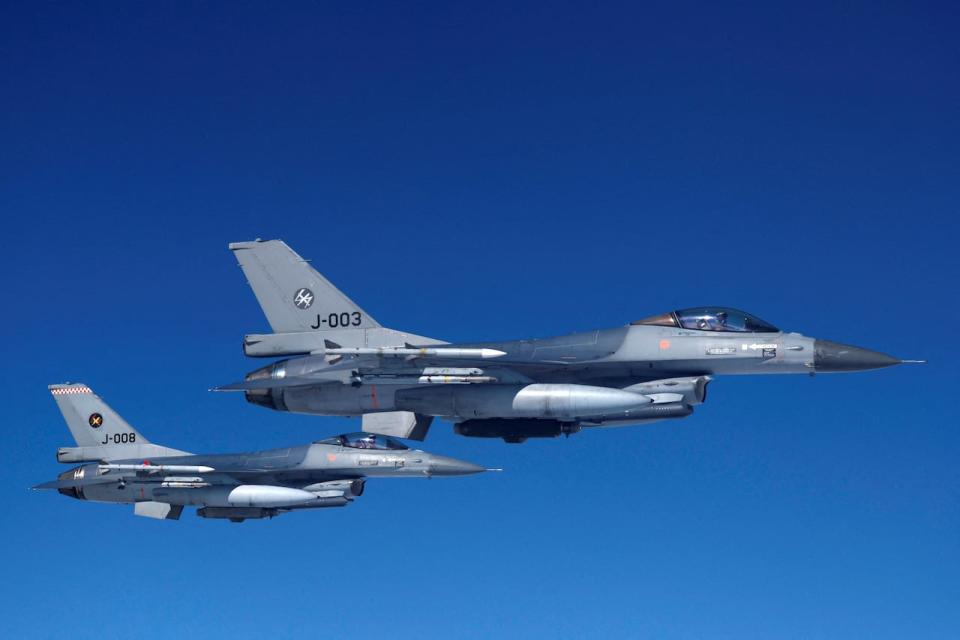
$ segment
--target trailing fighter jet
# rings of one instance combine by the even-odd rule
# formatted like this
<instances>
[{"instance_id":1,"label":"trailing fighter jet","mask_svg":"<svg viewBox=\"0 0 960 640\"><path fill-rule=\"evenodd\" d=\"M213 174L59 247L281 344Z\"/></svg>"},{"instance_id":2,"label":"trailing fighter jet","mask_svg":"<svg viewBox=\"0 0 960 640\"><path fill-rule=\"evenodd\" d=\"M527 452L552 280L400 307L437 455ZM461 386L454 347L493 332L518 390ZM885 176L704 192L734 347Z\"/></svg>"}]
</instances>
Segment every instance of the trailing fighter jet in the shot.
<instances>
[{"instance_id":1,"label":"trailing fighter jet","mask_svg":"<svg viewBox=\"0 0 960 640\"><path fill-rule=\"evenodd\" d=\"M184 506L198 506L197 515L206 518L224 518L234 522L269 517L295 510L345 506L363 493L367 477L424 477L468 475L488 470L468 462L413 450L389 436L367 433L347 434L296 447L236 454L196 455L150 443L84 384L57 384L49 387L78 446L57 449L59 463L86 462L59 475L57 480L39 485L33 489L57 489L61 494L84 500L113 503L133 503L135 515L164 519L179 519Z\"/></svg>"},{"instance_id":2,"label":"trailing fighter jet","mask_svg":"<svg viewBox=\"0 0 960 640\"><path fill-rule=\"evenodd\" d=\"M434 416L455 422L454 430L463 436L503 438L507 443L574 433L585 427L612 427L686 417L706 398L707 385L715 375L840 372L875 369L907 362L878 352L783 331L751 314L726 307L703 307L678 310L638 320L624 326L540 339L455 344L383 327L279 239L229 244L274 332L244 336L244 353L251 357L294 356L251 372L244 380L216 390L243 390L249 402L276 410L318 415L363 416L363 431L423 440Z\"/></svg>"}]
</instances>

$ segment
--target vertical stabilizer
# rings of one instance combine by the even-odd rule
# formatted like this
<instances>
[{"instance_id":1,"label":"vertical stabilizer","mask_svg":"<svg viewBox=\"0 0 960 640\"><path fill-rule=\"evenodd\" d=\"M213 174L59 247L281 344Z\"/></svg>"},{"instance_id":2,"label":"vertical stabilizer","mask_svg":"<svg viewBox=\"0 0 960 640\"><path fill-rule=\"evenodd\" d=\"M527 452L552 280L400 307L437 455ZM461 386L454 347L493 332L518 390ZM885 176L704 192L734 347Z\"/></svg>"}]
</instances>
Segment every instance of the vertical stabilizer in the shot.
<instances>
[{"instance_id":1,"label":"vertical stabilizer","mask_svg":"<svg viewBox=\"0 0 960 640\"><path fill-rule=\"evenodd\" d=\"M131 426L84 383L50 385L49 388L77 444L82 447L99 446L105 444L149 444L148 440Z\"/></svg>"},{"instance_id":2,"label":"vertical stabilizer","mask_svg":"<svg viewBox=\"0 0 960 640\"><path fill-rule=\"evenodd\" d=\"M231 243L229 247L234 253L273 331L278 333L377 328L380 324L318 272L306 261L281 240L255 241Z\"/></svg>"},{"instance_id":3,"label":"vertical stabilizer","mask_svg":"<svg viewBox=\"0 0 960 640\"><path fill-rule=\"evenodd\" d=\"M148 457L189 455L185 452L153 444L127 422L86 385L81 383L48 385L50 390L78 447L72 448L61 448L58 452L58 459L62 462L74 462L88 460L128 459Z\"/></svg>"}]
</instances>

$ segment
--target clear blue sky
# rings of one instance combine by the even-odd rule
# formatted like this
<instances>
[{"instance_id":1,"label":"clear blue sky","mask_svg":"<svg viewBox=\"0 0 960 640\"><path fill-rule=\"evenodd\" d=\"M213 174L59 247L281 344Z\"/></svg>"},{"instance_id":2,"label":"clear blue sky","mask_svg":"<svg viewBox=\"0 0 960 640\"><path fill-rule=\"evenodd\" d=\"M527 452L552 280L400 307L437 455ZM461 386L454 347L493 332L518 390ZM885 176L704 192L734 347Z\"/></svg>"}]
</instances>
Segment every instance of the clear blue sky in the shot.
<instances>
[{"instance_id":1,"label":"clear blue sky","mask_svg":"<svg viewBox=\"0 0 960 640\"><path fill-rule=\"evenodd\" d=\"M4 392L0 634L5 637L292 637L838 638L960 638L960 443L956 406L960 63L958 10L949 3L629 4L435 3L22 3L0 8L0 203L5 237L2 268ZM130 507L89 504L26 489L61 472L53 451L71 441L45 385L70 380L87 382L154 441L196 451L230 451L294 444L357 428L357 421L274 413L207 390L262 364L241 356L241 335L268 327L225 245L256 237L285 239L385 325L451 340L500 339L606 327L680 306L720 304L744 308L786 329L932 362L851 376L718 378L706 405L685 421L514 445L455 437L447 423L436 424L425 448L507 470L503 473L451 480L371 482L366 495L349 508L236 525L185 515L179 523L134 518Z\"/></svg>"}]
</instances>

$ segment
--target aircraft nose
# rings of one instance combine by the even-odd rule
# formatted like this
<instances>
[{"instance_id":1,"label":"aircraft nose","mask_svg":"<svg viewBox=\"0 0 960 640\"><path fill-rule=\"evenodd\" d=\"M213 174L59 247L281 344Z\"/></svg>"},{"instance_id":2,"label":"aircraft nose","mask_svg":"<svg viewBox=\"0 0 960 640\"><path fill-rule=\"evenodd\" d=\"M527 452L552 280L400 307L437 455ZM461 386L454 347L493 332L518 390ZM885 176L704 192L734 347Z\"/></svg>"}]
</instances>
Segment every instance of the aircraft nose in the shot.
<instances>
[{"instance_id":1,"label":"aircraft nose","mask_svg":"<svg viewBox=\"0 0 960 640\"><path fill-rule=\"evenodd\" d=\"M825 340L816 339L814 346L814 370L820 372L837 372L876 369L901 364L902 360L883 353Z\"/></svg>"},{"instance_id":2,"label":"aircraft nose","mask_svg":"<svg viewBox=\"0 0 960 640\"><path fill-rule=\"evenodd\" d=\"M467 475L478 473L486 471L486 468L472 463L448 457L432 455L427 470L430 475L444 476Z\"/></svg>"}]
</instances>

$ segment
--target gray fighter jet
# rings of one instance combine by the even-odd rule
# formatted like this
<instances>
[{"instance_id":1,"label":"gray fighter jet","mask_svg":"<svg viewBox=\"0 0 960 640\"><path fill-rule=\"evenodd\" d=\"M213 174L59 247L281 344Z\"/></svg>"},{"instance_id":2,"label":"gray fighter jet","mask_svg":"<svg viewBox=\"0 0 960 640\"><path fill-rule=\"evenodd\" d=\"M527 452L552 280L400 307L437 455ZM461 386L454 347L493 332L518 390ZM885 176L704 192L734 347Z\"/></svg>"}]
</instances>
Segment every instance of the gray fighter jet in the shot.
<instances>
[{"instance_id":1,"label":"gray fighter jet","mask_svg":"<svg viewBox=\"0 0 960 640\"><path fill-rule=\"evenodd\" d=\"M583 427L623 426L686 417L705 400L707 386L714 375L844 372L879 368L908 362L874 351L784 332L753 315L730 308L704 307L672 311L613 328L540 339L456 344L385 328L329 282L282 241L255 241L230 245L274 332L244 336L244 354L253 357L296 356L253 371L242 381L217 390L243 390L249 402L280 411L322 415L363 416L364 431L423 440L434 416L452 421L456 432L466 436L503 438L508 443L577 432Z\"/></svg>"},{"instance_id":2,"label":"gray fighter jet","mask_svg":"<svg viewBox=\"0 0 960 640\"><path fill-rule=\"evenodd\" d=\"M79 499L100 502L134 504L134 514L160 519L179 519L184 506L196 506L198 515L205 518L224 518L234 522L274 516L294 510L345 506L363 493L367 477L421 477L469 475L487 470L481 466L412 449L388 436L368 433L345 434L302 446L238 454L196 455L150 443L84 384L58 384L49 387L78 446L58 449L57 460L64 463L88 462L60 474L57 480L39 485L33 489L57 489L61 494Z\"/></svg>"}]
</instances>

